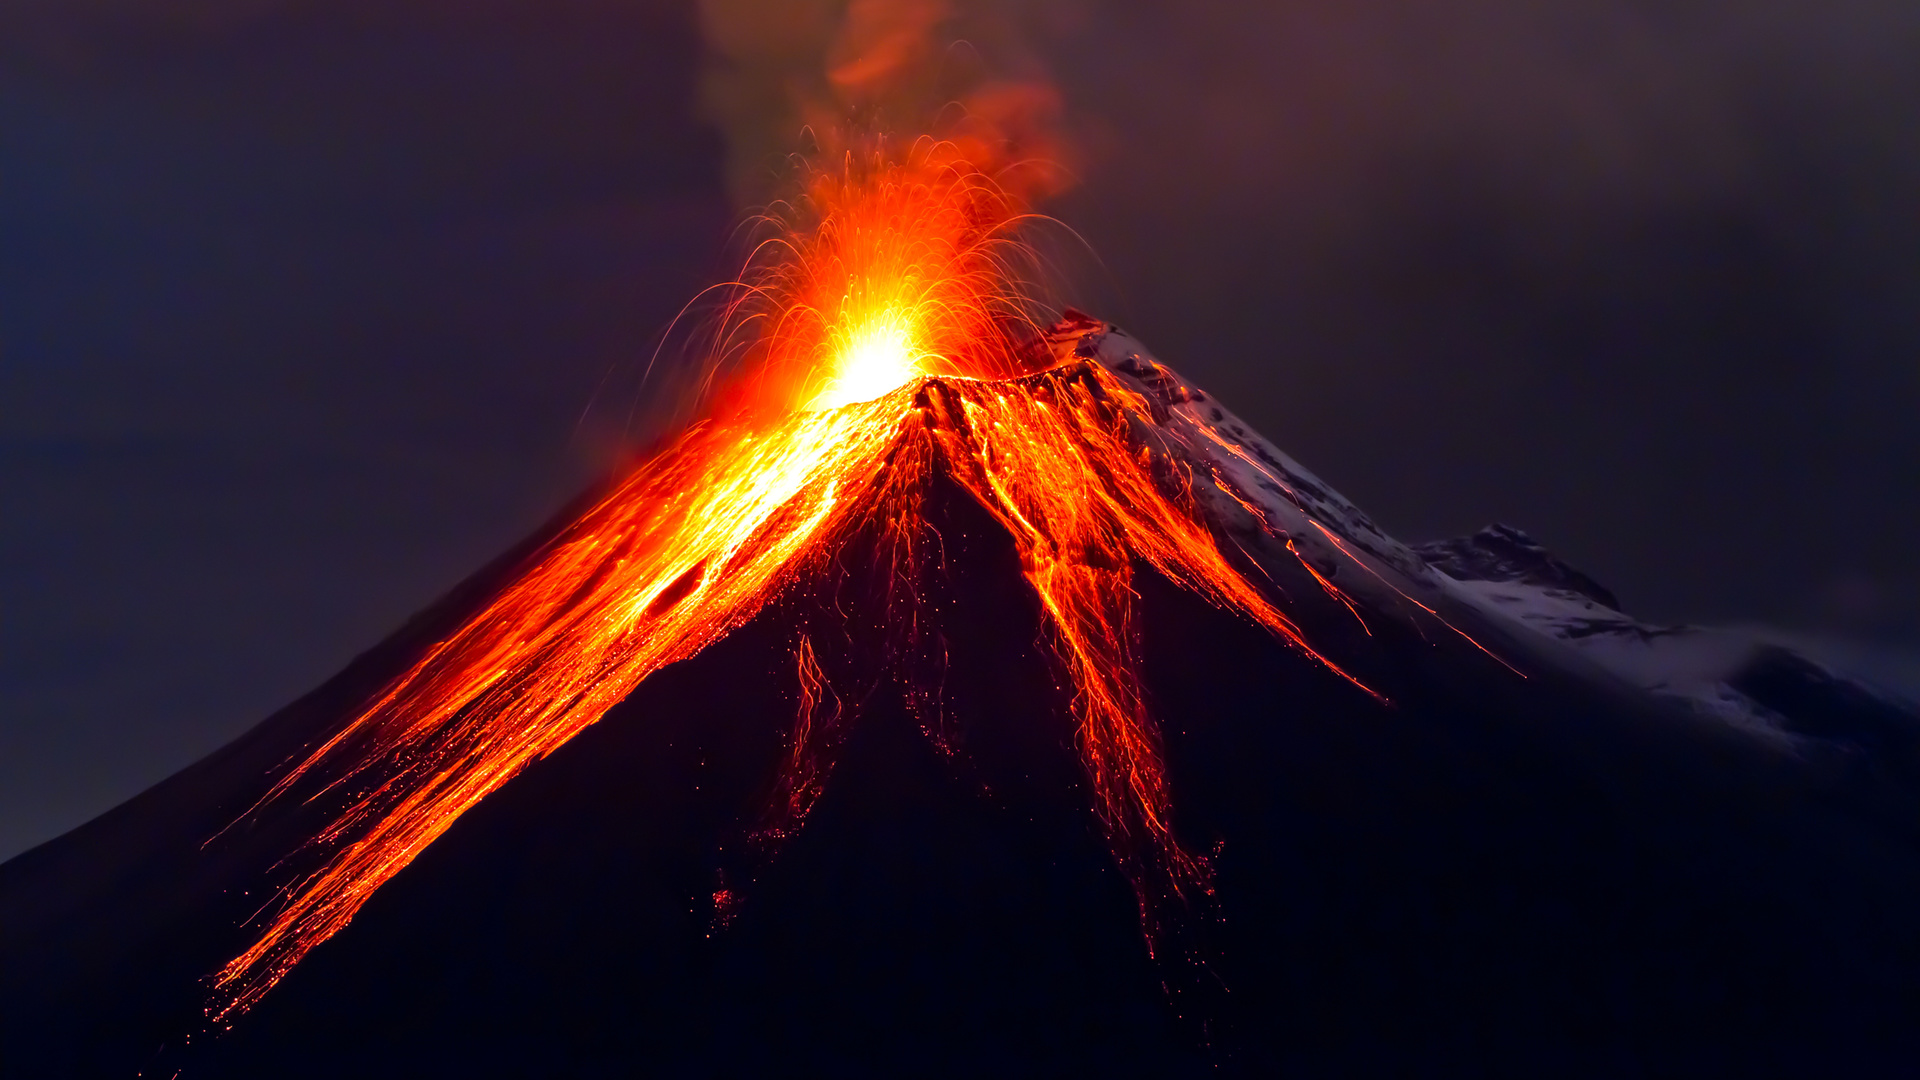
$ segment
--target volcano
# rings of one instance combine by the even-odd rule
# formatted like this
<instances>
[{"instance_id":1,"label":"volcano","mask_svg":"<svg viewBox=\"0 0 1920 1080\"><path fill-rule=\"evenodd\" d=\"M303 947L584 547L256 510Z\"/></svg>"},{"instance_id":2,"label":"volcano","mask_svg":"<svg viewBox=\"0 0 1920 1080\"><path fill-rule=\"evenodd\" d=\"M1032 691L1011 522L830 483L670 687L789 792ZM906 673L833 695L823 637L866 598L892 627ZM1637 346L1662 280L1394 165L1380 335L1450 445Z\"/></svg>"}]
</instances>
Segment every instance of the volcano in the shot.
<instances>
[{"instance_id":1,"label":"volcano","mask_svg":"<svg viewBox=\"0 0 1920 1080\"><path fill-rule=\"evenodd\" d=\"M1033 343L1034 370L984 380L925 374L796 415L793 437L859 466L816 476L772 438L707 427L583 500L313 692L214 755L87 825L0 866L0 1019L7 1076L1184 1075L1618 1075L1686 1071L1895 1072L1912 1061L1920 986L1920 712L1798 655L1732 633L1641 624L1602 586L1511 528L1409 548L1114 326L1072 313ZM653 519L726 527L700 496L765 510L719 546L658 542ZM721 491L714 446L753 457L754 491Z\"/></svg>"}]
</instances>

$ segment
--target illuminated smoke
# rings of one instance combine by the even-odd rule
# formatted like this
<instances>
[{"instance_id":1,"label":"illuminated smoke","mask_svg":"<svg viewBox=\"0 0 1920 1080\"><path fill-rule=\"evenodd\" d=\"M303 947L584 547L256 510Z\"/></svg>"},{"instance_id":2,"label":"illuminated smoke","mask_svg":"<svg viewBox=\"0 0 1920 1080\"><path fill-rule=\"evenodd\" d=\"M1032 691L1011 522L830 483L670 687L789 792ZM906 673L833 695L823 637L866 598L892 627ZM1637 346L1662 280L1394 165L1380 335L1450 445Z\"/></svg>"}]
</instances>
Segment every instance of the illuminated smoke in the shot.
<instances>
[{"instance_id":1,"label":"illuminated smoke","mask_svg":"<svg viewBox=\"0 0 1920 1080\"><path fill-rule=\"evenodd\" d=\"M759 206L785 191L796 155L827 162L879 135L927 133L955 143L967 159L1018 198L1031 202L1068 187L1076 156L1065 132L1063 102L1026 37L1016 10L995 0L792 0L701 0L700 13L711 56L702 85L705 110L727 139L729 186L742 206Z\"/></svg>"}]
</instances>

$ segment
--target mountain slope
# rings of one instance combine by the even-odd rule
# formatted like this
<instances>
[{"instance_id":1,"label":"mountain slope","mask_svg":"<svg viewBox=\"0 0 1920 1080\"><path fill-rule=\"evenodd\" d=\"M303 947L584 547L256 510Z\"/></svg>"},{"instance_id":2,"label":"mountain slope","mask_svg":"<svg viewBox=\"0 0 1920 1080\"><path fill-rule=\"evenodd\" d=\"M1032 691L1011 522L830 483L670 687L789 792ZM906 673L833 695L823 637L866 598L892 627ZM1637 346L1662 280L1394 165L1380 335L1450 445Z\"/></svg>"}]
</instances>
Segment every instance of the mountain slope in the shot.
<instances>
[{"instance_id":1,"label":"mountain slope","mask_svg":"<svg viewBox=\"0 0 1920 1080\"><path fill-rule=\"evenodd\" d=\"M325 820L317 808L280 802L207 844L265 790L273 768L309 745L510 577L526 554L511 555L338 678L224 751L91 824L0 867L1 1048L11 1075L601 1075L1108 1073L1117 1075L1482 1073L1525 1076L1715 1069L1865 1072L1904 1063L1920 981L1920 862L1905 711L1830 678L1750 690L1801 717L1790 739L1638 683L1475 590L1551 590L1603 602L1572 576L1544 577L1465 549L1410 549L1111 326L1065 323L1050 342L1063 363L1093 363L1142 390L1149 407L1129 418L1146 465L1179 480L1219 540L1325 654L1375 693L1143 567L1134 576L1141 677L1161 733L1181 843L1212 858L1214 896L1195 898L1176 936L1149 957L1132 894L1094 822L1046 621L1008 532L951 475L930 476L925 509L942 551L918 583L945 641L940 721L909 708L876 596L895 584L870 535L708 650L659 672L600 721L460 819L230 1030L184 1042L207 998L203 979L247 941L241 923L301 863L300 841ZM795 640L813 640L843 716L822 795L796 836L772 846L758 837L796 721Z\"/></svg>"}]
</instances>

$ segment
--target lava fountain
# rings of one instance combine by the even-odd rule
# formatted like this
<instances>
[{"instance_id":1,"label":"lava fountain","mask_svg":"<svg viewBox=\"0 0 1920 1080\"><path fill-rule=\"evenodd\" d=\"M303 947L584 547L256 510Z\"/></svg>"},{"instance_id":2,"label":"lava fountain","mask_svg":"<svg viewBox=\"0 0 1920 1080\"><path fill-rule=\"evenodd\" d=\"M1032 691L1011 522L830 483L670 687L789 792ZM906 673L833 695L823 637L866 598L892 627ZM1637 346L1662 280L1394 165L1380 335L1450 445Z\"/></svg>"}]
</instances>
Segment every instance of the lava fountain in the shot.
<instances>
[{"instance_id":1,"label":"lava fountain","mask_svg":"<svg viewBox=\"0 0 1920 1080\"><path fill-rule=\"evenodd\" d=\"M903 153L848 154L840 170L814 173L803 199L768 218L780 232L757 248L717 322L714 352L730 375L707 416L661 447L528 559L519 574L279 777L261 805L317 789L345 807L309 843L318 868L287 884L261 913L254 941L214 975L216 1023L247 1009L466 811L592 724L655 672L720 640L794 583L821 569L856 529L878 526L904 560L914 559L924 491L936 472L952 477L1010 533L1048 623L1060 673L1071 686L1074 728L1092 804L1116 860L1131 881L1150 948L1181 901L1211 891L1209 863L1176 838L1159 737L1142 699L1132 612L1132 573L1140 563L1314 655L1294 625L1223 549L1192 503L1192 478L1138 435L1150 403L1111 371L1071 356L1072 320L1049 332L1029 289L1035 258L1018 237L1029 211L952 144L922 140ZM779 787L791 795L785 821L797 828L823 777L798 744ZM805 703L832 697L807 641L797 659Z\"/></svg>"}]
</instances>

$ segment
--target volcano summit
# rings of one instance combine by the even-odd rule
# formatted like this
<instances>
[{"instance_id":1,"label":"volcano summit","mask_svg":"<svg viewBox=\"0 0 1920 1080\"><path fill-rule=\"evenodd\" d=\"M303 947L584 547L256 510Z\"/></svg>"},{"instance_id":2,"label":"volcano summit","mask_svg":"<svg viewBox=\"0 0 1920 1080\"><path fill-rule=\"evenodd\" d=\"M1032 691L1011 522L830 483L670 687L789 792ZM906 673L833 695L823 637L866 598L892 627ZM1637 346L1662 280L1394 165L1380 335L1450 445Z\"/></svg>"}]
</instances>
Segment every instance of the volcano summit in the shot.
<instances>
[{"instance_id":1,"label":"volcano summit","mask_svg":"<svg viewBox=\"0 0 1920 1080\"><path fill-rule=\"evenodd\" d=\"M1640 625L1600 586L1513 529L1409 548L1113 326L1074 314L1026 346L1028 371L987 379L916 373L871 397L794 412L776 430L700 427L508 554L328 683L213 756L93 822L0 866L0 964L8 1075L445 1075L1074 1074L1591 1074L1710 1069L1890 1070L1909 1060L1919 988L1920 714L1792 654L1720 633Z\"/></svg>"}]
</instances>

